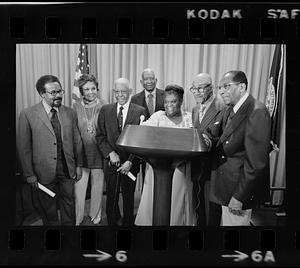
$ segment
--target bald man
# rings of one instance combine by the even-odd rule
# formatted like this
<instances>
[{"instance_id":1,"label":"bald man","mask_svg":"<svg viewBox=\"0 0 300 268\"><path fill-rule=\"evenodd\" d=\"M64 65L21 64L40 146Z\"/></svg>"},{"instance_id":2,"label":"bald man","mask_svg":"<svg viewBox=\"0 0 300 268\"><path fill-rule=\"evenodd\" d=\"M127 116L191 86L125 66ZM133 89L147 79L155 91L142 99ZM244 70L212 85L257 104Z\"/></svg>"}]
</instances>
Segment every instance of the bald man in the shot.
<instances>
[{"instance_id":1,"label":"bald man","mask_svg":"<svg viewBox=\"0 0 300 268\"><path fill-rule=\"evenodd\" d=\"M220 131L218 122L224 110L224 104L213 93L213 89L212 80L209 74L205 73L201 73L194 77L190 90L193 94L197 104L192 111L193 126L198 130L199 135L208 131L216 133L208 133L212 135L218 136ZM205 158L197 158L192 161L193 195L197 218L197 226L205 226L208 221L208 207L209 182L211 170L211 153Z\"/></svg>"},{"instance_id":2,"label":"bald man","mask_svg":"<svg viewBox=\"0 0 300 268\"><path fill-rule=\"evenodd\" d=\"M102 106L98 119L98 130L96 134L97 143L104 157L104 177L106 181L106 193L107 197L106 204L106 209L108 225L115 226L120 223L121 216L118 204L120 189L122 187L123 211L123 226L132 226L134 222L133 209L134 211L134 199L135 181L133 181L126 175L129 171L136 176L139 169L138 161L121 148L116 146L116 142L122 131L127 124L134 125L138 125L140 121L140 116L145 114L145 108L130 102L131 91L128 80L124 78L118 78L115 82L113 92L116 99L115 103Z\"/></svg>"}]
</instances>

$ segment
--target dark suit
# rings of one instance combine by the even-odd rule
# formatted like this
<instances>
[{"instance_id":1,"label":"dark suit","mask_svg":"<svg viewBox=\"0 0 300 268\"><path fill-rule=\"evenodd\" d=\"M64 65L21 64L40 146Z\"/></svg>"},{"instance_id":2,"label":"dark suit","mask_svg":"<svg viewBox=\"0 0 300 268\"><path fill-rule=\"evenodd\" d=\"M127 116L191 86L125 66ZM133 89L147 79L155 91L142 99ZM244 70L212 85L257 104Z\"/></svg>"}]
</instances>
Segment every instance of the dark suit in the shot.
<instances>
[{"instance_id":1,"label":"dark suit","mask_svg":"<svg viewBox=\"0 0 300 268\"><path fill-rule=\"evenodd\" d=\"M128 160L132 162L132 166L130 172L136 176L139 169L138 163L133 155L129 155L126 151L121 148L116 146L116 142L121 133L119 131L117 119L117 103L105 105L101 108L98 119L98 130L96 136L97 143L105 159L104 162L104 174L107 185L106 194L107 194L106 209L107 217L109 225L116 225L117 222L120 215L118 203L119 197L120 185L122 189L123 203L123 210L124 214L123 225L133 225L134 194L135 186L135 182L133 181L127 176L120 173L116 172L117 168L116 166L109 165L109 153L115 151L120 157L121 164ZM138 125L140 121L140 116L145 114L145 109L142 107L132 103L129 103L128 111L124 126L129 125Z\"/></svg>"},{"instance_id":2,"label":"dark suit","mask_svg":"<svg viewBox=\"0 0 300 268\"><path fill-rule=\"evenodd\" d=\"M145 96L145 90L144 90L139 93L135 94L131 99L131 102L141 106L145 108L146 112L145 119L146 121L150 116L150 115L146 101ZM163 90L156 88L156 95L155 104L155 108L154 112L161 110L165 110L164 107L164 97L163 99L164 94L164 90Z\"/></svg>"},{"instance_id":3,"label":"dark suit","mask_svg":"<svg viewBox=\"0 0 300 268\"><path fill-rule=\"evenodd\" d=\"M59 200L62 224L67 225L73 225L75 220L74 201L74 181L73 179L76 175L76 166L83 164L80 157L82 148L82 144L78 130L77 119L76 115L71 108L62 105L59 108L59 117L61 128L61 139L62 143L61 150L58 149L59 142L57 138L48 116L42 103L41 102L33 106L25 109L20 113L19 124L18 148L24 177L36 176L39 182L47 187L56 193ZM44 224L54 225L58 224L58 220L56 208L56 199L49 196L40 190L37 189L35 198L36 202L40 203L41 209L45 215Z\"/></svg>"},{"instance_id":4,"label":"dark suit","mask_svg":"<svg viewBox=\"0 0 300 268\"><path fill-rule=\"evenodd\" d=\"M206 225L206 216L208 212L208 199L209 183L211 172L211 161L212 155L210 152L208 155L196 158L192 160L191 165L191 171L193 183L193 194L194 204L196 208L197 221L197 225L202 226ZM199 110L198 106L194 107L192 111L192 115L193 125L195 129L196 127L200 136L202 133L206 133L207 129L213 132L218 132L213 135L216 136L219 131L219 126L223 111L221 106L216 103L216 99L215 97L205 114L200 124L199 121Z\"/></svg>"},{"instance_id":5,"label":"dark suit","mask_svg":"<svg viewBox=\"0 0 300 268\"><path fill-rule=\"evenodd\" d=\"M269 113L265 105L254 99L250 94L227 126L225 126L227 118L229 115L227 110L224 114L223 121L223 130L221 135L214 148L214 156L212 164L212 168L210 194L210 200L214 205L218 205L220 211L220 205L228 206L231 196L243 203L242 209L254 208L257 204L267 201L269 194L269 160L270 134L271 122ZM214 216L210 225L219 225L221 214L213 212Z\"/></svg>"}]
</instances>

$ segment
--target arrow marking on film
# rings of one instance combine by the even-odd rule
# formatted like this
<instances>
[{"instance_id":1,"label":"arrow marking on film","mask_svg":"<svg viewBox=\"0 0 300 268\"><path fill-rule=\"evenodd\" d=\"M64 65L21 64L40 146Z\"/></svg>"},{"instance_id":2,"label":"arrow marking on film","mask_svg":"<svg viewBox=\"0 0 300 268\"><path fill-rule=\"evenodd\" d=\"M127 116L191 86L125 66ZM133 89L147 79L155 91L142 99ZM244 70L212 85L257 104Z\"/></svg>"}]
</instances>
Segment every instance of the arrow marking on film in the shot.
<instances>
[{"instance_id":1,"label":"arrow marking on film","mask_svg":"<svg viewBox=\"0 0 300 268\"><path fill-rule=\"evenodd\" d=\"M83 254L84 257L91 258L96 258L96 260L100 262L108 259L112 257L113 256L105 252L99 250L95 250L101 254Z\"/></svg>"},{"instance_id":2,"label":"arrow marking on film","mask_svg":"<svg viewBox=\"0 0 300 268\"><path fill-rule=\"evenodd\" d=\"M237 262L243 261L245 259L249 257L248 255L242 252L236 250L236 251L234 252L238 254L226 255L220 255L224 258L235 258L234 261Z\"/></svg>"}]
</instances>

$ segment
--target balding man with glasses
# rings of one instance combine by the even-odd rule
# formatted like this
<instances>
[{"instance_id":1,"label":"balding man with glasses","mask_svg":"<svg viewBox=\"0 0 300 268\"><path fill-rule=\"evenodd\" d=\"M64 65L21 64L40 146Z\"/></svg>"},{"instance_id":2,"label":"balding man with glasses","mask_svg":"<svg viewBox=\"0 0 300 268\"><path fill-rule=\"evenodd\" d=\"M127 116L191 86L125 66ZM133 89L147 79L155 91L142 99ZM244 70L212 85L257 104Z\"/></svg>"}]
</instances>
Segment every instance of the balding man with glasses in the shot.
<instances>
[{"instance_id":1,"label":"balding man with glasses","mask_svg":"<svg viewBox=\"0 0 300 268\"><path fill-rule=\"evenodd\" d=\"M220 82L219 93L228 107L224 114L222 121L222 132L217 142L213 146L213 156L210 193L210 208L209 225L215 226L222 225L232 226L237 225L250 225L252 209L258 204L265 202L268 198L269 194L269 155L271 122L269 113L265 105L254 98L249 94L247 77L244 72L234 70L224 74Z\"/></svg>"},{"instance_id":2,"label":"balding man with glasses","mask_svg":"<svg viewBox=\"0 0 300 268\"><path fill-rule=\"evenodd\" d=\"M75 225L75 211L74 184L77 179L81 177L81 173L82 159L81 160L82 143L79 134L76 115L72 109L61 104L64 91L58 78L52 75L46 75L39 78L36 84L36 88L42 99L40 103L25 109L20 113L18 133L18 149L22 165L23 176L32 187L33 193L34 204L38 211L41 215L44 225ZM38 183L46 187L56 194L55 198L38 189ZM57 211L57 202L59 203L60 213L60 223Z\"/></svg>"},{"instance_id":3,"label":"balding man with glasses","mask_svg":"<svg viewBox=\"0 0 300 268\"><path fill-rule=\"evenodd\" d=\"M214 94L212 80L210 75L206 73L201 73L194 77L190 89L194 97L197 104L192 111L193 126L198 130L199 135L206 134L207 130L209 129L211 135L217 135L219 132L219 120L223 111L224 105L220 99ZM194 204L197 217L197 226L205 226L208 220L208 204L209 182L211 171L211 152L206 158L202 157L198 158L192 160L192 169L193 191Z\"/></svg>"},{"instance_id":4,"label":"balding man with glasses","mask_svg":"<svg viewBox=\"0 0 300 268\"><path fill-rule=\"evenodd\" d=\"M97 143L104 158L104 176L106 183L106 193L107 197L106 202L106 210L108 225L113 226L119 225L121 221L121 216L118 203L120 190L122 188L123 210L123 226L132 226L134 222L134 201L135 181L132 181L127 175L129 171L136 176L139 169L138 162L136 158L121 148L116 146L116 142L125 126L128 125L139 125L141 116L145 117L145 108L130 102L130 97L132 90L129 85L129 80L125 78L119 78L115 81L113 91L116 101L115 103L102 106L98 119L98 128L96 134Z\"/></svg>"}]
</instances>

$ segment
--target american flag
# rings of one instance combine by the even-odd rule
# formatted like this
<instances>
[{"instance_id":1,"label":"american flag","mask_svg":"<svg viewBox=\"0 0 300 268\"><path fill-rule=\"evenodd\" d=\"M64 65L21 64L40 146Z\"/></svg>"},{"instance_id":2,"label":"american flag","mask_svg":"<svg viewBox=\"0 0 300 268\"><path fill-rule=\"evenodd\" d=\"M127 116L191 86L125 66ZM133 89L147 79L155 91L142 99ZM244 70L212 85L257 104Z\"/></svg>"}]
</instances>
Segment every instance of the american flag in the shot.
<instances>
[{"instance_id":1,"label":"american flag","mask_svg":"<svg viewBox=\"0 0 300 268\"><path fill-rule=\"evenodd\" d=\"M282 100L283 90L284 90L283 85L283 77L285 58L284 49L284 45L280 44L276 44L276 47L274 53L269 77L267 94L266 101L266 105L269 110L272 121L271 130L271 146L272 144L271 150L279 150L280 133L281 127Z\"/></svg>"},{"instance_id":2,"label":"american flag","mask_svg":"<svg viewBox=\"0 0 300 268\"><path fill-rule=\"evenodd\" d=\"M79 90L78 81L78 80L82 74L89 74L88 52L88 49L86 44L81 44L79 48L79 51L77 60L75 76L73 90L72 95L72 99L75 101L80 101L81 99L81 95Z\"/></svg>"}]
</instances>

